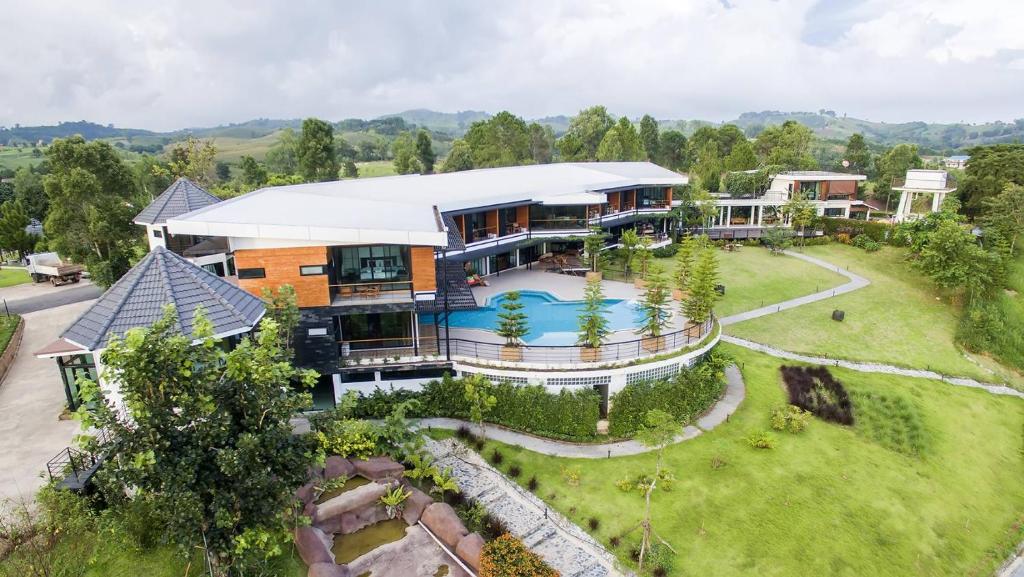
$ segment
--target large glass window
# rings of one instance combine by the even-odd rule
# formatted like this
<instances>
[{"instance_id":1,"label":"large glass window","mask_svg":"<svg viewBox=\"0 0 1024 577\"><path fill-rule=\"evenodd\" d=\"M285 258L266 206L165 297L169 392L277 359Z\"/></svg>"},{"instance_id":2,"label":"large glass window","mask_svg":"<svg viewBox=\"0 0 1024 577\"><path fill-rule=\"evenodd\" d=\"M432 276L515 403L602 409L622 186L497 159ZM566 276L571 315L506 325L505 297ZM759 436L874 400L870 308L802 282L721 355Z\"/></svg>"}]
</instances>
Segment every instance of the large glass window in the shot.
<instances>
[{"instance_id":1,"label":"large glass window","mask_svg":"<svg viewBox=\"0 0 1024 577\"><path fill-rule=\"evenodd\" d=\"M489 234L497 234L497 227L494 222L489 222L488 212L478 212L465 215L466 237L467 242L474 242L487 239Z\"/></svg>"},{"instance_id":2,"label":"large glass window","mask_svg":"<svg viewBox=\"0 0 1024 577\"><path fill-rule=\"evenodd\" d=\"M530 209L530 229L535 230L568 230L587 229L586 213L587 207L583 205L573 206L557 206L533 205Z\"/></svg>"},{"instance_id":3,"label":"large glass window","mask_svg":"<svg viewBox=\"0 0 1024 577\"><path fill-rule=\"evenodd\" d=\"M667 205L665 189L661 187L646 187L636 190L637 200L637 207L641 209L648 208L660 208Z\"/></svg>"},{"instance_id":4,"label":"large glass window","mask_svg":"<svg viewBox=\"0 0 1024 577\"><path fill-rule=\"evenodd\" d=\"M337 317L342 342L348 346L350 350L358 350L412 346L412 313L408 311L392 312L345 315Z\"/></svg>"},{"instance_id":5,"label":"large glass window","mask_svg":"<svg viewBox=\"0 0 1024 577\"><path fill-rule=\"evenodd\" d=\"M376 245L372 246L344 247L338 249L340 254L338 276L339 282L343 284L356 283L369 283L385 281L406 281L410 279L407 247L398 245Z\"/></svg>"},{"instance_id":6,"label":"large glass window","mask_svg":"<svg viewBox=\"0 0 1024 577\"><path fill-rule=\"evenodd\" d=\"M816 200L819 196L821 188L821 182L817 181L803 181L799 183L799 192L806 200Z\"/></svg>"},{"instance_id":7,"label":"large glass window","mask_svg":"<svg viewBox=\"0 0 1024 577\"><path fill-rule=\"evenodd\" d=\"M499 220L498 233L500 237L518 232L518 227L526 223L517 223L517 211L515 207L511 207L498 210Z\"/></svg>"}]
</instances>

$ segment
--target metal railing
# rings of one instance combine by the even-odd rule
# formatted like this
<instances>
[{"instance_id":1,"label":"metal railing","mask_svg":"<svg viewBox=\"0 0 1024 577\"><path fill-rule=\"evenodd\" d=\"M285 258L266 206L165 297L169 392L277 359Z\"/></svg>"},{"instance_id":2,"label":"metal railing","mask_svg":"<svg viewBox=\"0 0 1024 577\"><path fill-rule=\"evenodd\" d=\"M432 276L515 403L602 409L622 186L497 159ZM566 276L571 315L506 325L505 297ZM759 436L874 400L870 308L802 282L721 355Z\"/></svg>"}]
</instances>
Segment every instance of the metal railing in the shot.
<instances>
[{"instance_id":1,"label":"metal railing","mask_svg":"<svg viewBox=\"0 0 1024 577\"><path fill-rule=\"evenodd\" d=\"M530 220L529 227L531 231L552 230L588 230L588 220L585 218L565 217L567 218L562 218L538 220Z\"/></svg>"},{"instance_id":2,"label":"metal railing","mask_svg":"<svg viewBox=\"0 0 1024 577\"><path fill-rule=\"evenodd\" d=\"M945 182L943 188L937 189L922 188L919 190L936 190L940 191L946 189L957 188L957 179L953 174L946 172ZM906 186L906 176L896 176L892 177L891 188L901 188Z\"/></svg>"},{"instance_id":3,"label":"metal railing","mask_svg":"<svg viewBox=\"0 0 1024 577\"><path fill-rule=\"evenodd\" d=\"M343 361L358 361L368 359L389 359L399 357L434 355L438 354L438 338L433 336L421 336L417 339L413 337L403 337L376 339L344 340L339 341L339 351Z\"/></svg>"},{"instance_id":4,"label":"metal railing","mask_svg":"<svg viewBox=\"0 0 1024 577\"><path fill-rule=\"evenodd\" d=\"M601 363L636 360L645 357L674 352L700 342L714 328L714 317L699 325L693 325L681 330L664 334L659 337L645 337L630 341L615 343L608 343L596 349L575 345L553 346L524 345L516 347L507 347L502 343L483 342L462 338L450 338L451 355L479 360L547 364L562 364L586 362Z\"/></svg>"},{"instance_id":5,"label":"metal railing","mask_svg":"<svg viewBox=\"0 0 1024 577\"><path fill-rule=\"evenodd\" d=\"M360 300L364 299L369 300L377 298L386 298L398 296L394 293L407 293L410 298L414 297L413 285L412 281L364 281L359 283L331 284L329 287L335 298Z\"/></svg>"}]
</instances>

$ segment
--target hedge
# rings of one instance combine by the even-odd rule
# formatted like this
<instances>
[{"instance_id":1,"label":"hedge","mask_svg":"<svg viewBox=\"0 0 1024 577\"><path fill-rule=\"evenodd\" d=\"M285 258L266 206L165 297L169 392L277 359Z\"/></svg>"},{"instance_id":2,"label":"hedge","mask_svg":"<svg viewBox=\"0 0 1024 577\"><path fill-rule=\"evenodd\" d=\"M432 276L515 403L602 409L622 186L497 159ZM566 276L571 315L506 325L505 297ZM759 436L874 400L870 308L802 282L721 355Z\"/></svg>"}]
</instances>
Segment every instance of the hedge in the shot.
<instances>
[{"instance_id":1,"label":"hedge","mask_svg":"<svg viewBox=\"0 0 1024 577\"><path fill-rule=\"evenodd\" d=\"M841 233L848 234L852 239L862 234L866 235L877 242L882 243L886 242L893 228L890 224L879 222L839 218L820 218L818 225L827 235L832 236Z\"/></svg>"},{"instance_id":2,"label":"hedge","mask_svg":"<svg viewBox=\"0 0 1024 577\"><path fill-rule=\"evenodd\" d=\"M514 429L544 436L574 440L585 440L594 437L600 410L600 396L595 390L588 388L576 390L564 389L556 393L549 392L541 385L516 385L505 382L494 385L494 394L497 399L496 407L488 416L487 421ZM420 404L408 414L412 417L441 417L470 419L469 405L465 398L463 380L446 376L442 379L429 382L418 392L399 390L384 391L378 388L368 396L360 395L353 415L360 418L382 418L390 413L391 407L404 400L416 399Z\"/></svg>"},{"instance_id":3,"label":"hedge","mask_svg":"<svg viewBox=\"0 0 1024 577\"><path fill-rule=\"evenodd\" d=\"M614 395L609 413L609 434L614 437L632 437L644 426L648 410L659 409L667 412L679 419L694 418L702 414L719 399L725 387L724 370L729 361L726 356L713 352L693 368L683 369L670 379L641 382L630 384Z\"/></svg>"}]
</instances>

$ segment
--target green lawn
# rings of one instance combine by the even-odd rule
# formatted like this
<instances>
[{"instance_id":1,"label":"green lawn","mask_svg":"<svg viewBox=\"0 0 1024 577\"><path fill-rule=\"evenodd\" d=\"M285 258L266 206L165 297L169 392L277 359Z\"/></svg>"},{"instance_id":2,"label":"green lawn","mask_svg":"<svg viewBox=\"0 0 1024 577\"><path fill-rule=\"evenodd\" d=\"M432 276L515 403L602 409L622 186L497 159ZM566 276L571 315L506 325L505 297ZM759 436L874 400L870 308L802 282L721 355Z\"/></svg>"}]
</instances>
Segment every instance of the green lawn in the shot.
<instances>
[{"instance_id":1,"label":"green lawn","mask_svg":"<svg viewBox=\"0 0 1024 577\"><path fill-rule=\"evenodd\" d=\"M393 162L389 161L380 161L360 162L356 163L359 171L359 178L365 178L396 175Z\"/></svg>"},{"instance_id":2,"label":"green lawn","mask_svg":"<svg viewBox=\"0 0 1024 577\"><path fill-rule=\"evenodd\" d=\"M984 357L968 355L955 345L954 338L959 310L936 291L930 281L918 273L904 260L905 250L890 247L871 253L841 244L806 247L805 253L844 267L871 280L871 285L848 294L726 327L728 334L775 346L790 351L865 361L874 361L915 368L927 368L947 374L972 377L988 381L1007 382L1019 387L1024 386L1024 378ZM831 321L832 309L842 309L847 313L844 322Z\"/></svg>"},{"instance_id":3,"label":"green lawn","mask_svg":"<svg viewBox=\"0 0 1024 577\"><path fill-rule=\"evenodd\" d=\"M0 268L0 288L7 287L30 282L31 278L24 268Z\"/></svg>"},{"instance_id":4,"label":"green lawn","mask_svg":"<svg viewBox=\"0 0 1024 577\"><path fill-rule=\"evenodd\" d=\"M38 165L44 160L44 156L34 156L32 153L32 148L24 148L4 147L0 152L0 168L8 168L12 170L33 165Z\"/></svg>"},{"instance_id":5,"label":"green lawn","mask_svg":"<svg viewBox=\"0 0 1024 577\"><path fill-rule=\"evenodd\" d=\"M740 363L748 387L747 398L728 423L696 439L668 448L665 461L678 480L671 492L656 493L653 502L653 526L679 553L673 575L849 576L878 575L989 575L1024 536L1024 460L1021 456L1024 401L926 380L834 370L834 374L849 388L862 418L853 428L813 421L803 434L774 433L777 442L775 450L752 449L745 440L751 433L769 429L769 411L784 402L777 359L734 347L722 346ZM535 474L540 482L538 496L585 528L593 517L600 525L593 533L603 543L637 525L643 511L640 493L620 491L615 481L653 470L654 455L598 460L572 460L549 457L502 445L505 470L513 463L522 466L521 484ZM909 421L922 433L920 457L898 451L900 432ZM614 551L625 561L639 534L633 530ZM887 410L884 403L862 401L870 393L884 393L900 410ZM562 477L565 466L580 470L580 486L570 487ZM489 455L495 443L483 450Z\"/></svg>"}]
</instances>

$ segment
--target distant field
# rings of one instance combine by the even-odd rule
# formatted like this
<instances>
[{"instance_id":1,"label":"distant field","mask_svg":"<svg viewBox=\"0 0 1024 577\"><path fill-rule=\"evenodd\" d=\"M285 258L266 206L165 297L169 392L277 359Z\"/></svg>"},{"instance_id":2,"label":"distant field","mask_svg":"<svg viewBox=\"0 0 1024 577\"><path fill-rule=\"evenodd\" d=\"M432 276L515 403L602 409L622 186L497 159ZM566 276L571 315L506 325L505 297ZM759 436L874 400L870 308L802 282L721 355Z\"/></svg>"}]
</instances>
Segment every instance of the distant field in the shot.
<instances>
[{"instance_id":1,"label":"distant field","mask_svg":"<svg viewBox=\"0 0 1024 577\"><path fill-rule=\"evenodd\" d=\"M395 171L392 161L374 161L370 162L364 162L356 163L359 170L359 178L367 178L385 176L393 176L397 174Z\"/></svg>"},{"instance_id":2,"label":"distant field","mask_svg":"<svg viewBox=\"0 0 1024 577\"><path fill-rule=\"evenodd\" d=\"M37 157L32 155L32 148L16 148L4 147L0 152L0 168L8 168L12 170L40 163L44 157L42 156Z\"/></svg>"},{"instance_id":3,"label":"distant field","mask_svg":"<svg viewBox=\"0 0 1024 577\"><path fill-rule=\"evenodd\" d=\"M257 160L263 161L268 151L278 140L278 132L257 138L217 137L212 139L217 149L216 160L234 164L239 163L242 156L251 156Z\"/></svg>"}]
</instances>

